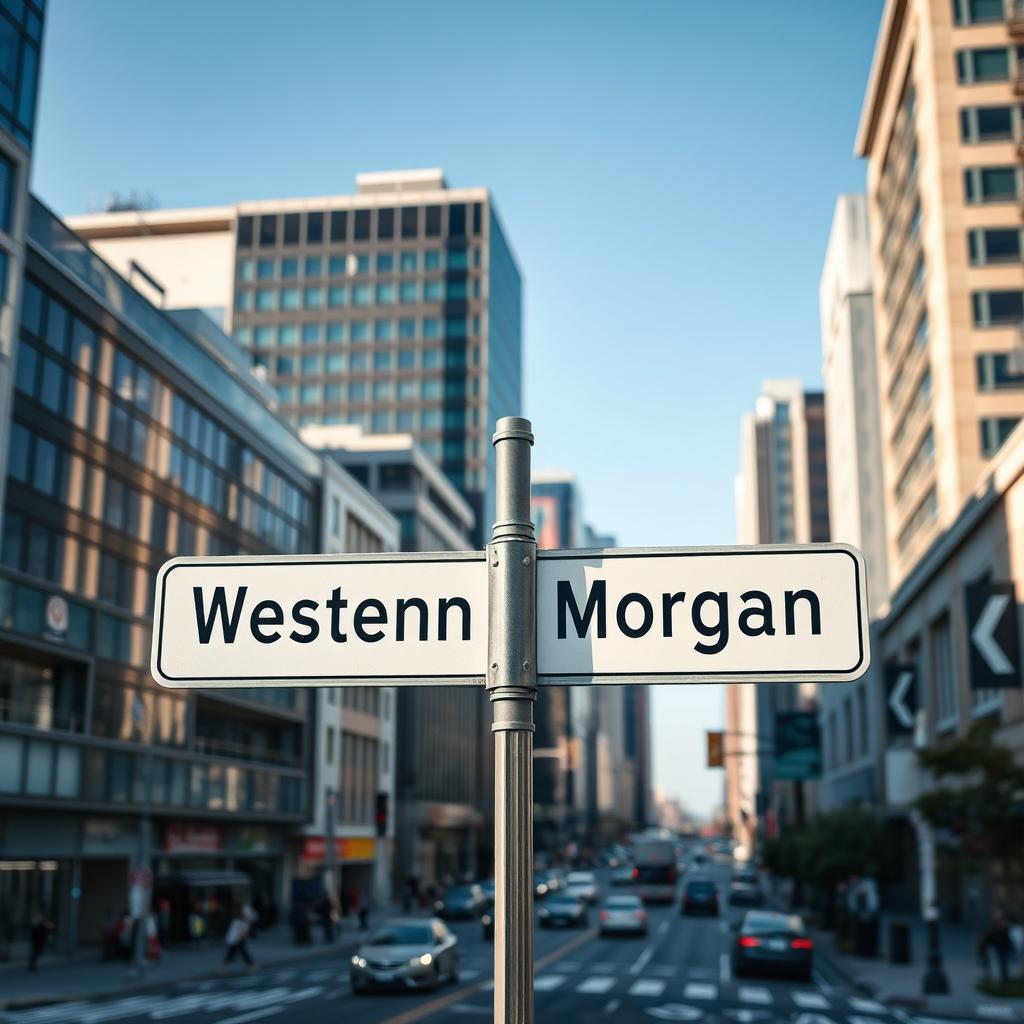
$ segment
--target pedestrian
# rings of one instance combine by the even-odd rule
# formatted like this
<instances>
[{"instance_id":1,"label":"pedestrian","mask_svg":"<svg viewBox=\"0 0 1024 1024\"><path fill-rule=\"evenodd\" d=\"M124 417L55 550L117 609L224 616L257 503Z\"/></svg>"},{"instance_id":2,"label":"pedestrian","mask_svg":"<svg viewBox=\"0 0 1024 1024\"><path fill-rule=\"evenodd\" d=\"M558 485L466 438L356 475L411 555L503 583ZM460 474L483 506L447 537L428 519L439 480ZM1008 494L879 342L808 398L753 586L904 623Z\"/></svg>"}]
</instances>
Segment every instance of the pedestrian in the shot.
<instances>
[{"instance_id":1,"label":"pedestrian","mask_svg":"<svg viewBox=\"0 0 1024 1024\"><path fill-rule=\"evenodd\" d=\"M979 943L979 954L985 958L986 964L989 951L994 952L999 969L1000 981L1006 983L1009 977L1009 958L1014 949L1008 920L1003 910L997 910L993 916L992 923L989 929L982 937Z\"/></svg>"},{"instance_id":2,"label":"pedestrian","mask_svg":"<svg viewBox=\"0 0 1024 1024\"><path fill-rule=\"evenodd\" d=\"M350 901L353 912L357 914L359 923L359 930L364 931L368 930L368 919L369 909L365 898L360 888L352 887Z\"/></svg>"},{"instance_id":3,"label":"pedestrian","mask_svg":"<svg viewBox=\"0 0 1024 1024\"><path fill-rule=\"evenodd\" d=\"M239 954L252 972L257 969L246 945L249 936L250 926L244 911L240 905L235 906L225 939L225 956L219 973L225 973L228 964Z\"/></svg>"},{"instance_id":4,"label":"pedestrian","mask_svg":"<svg viewBox=\"0 0 1024 1024\"><path fill-rule=\"evenodd\" d=\"M333 908L330 900L328 896L324 893L317 902L316 909L323 933L323 940L325 944L332 944L334 940L334 931Z\"/></svg>"},{"instance_id":5,"label":"pedestrian","mask_svg":"<svg viewBox=\"0 0 1024 1024\"><path fill-rule=\"evenodd\" d=\"M30 957L28 963L28 971L33 972L37 971L37 964L50 934L54 929L53 923L49 921L41 910L37 910L32 914L30 933Z\"/></svg>"}]
</instances>

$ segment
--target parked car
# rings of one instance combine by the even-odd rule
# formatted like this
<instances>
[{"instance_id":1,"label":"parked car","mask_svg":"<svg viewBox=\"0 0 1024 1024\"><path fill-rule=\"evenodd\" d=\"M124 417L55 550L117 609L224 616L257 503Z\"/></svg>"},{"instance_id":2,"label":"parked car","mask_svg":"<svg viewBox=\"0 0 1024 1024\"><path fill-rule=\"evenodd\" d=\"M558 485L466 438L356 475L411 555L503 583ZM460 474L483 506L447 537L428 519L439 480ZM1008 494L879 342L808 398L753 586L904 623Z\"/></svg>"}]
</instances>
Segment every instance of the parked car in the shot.
<instances>
[{"instance_id":1,"label":"parked car","mask_svg":"<svg viewBox=\"0 0 1024 1024\"><path fill-rule=\"evenodd\" d=\"M636 895L614 895L607 898L600 912L600 933L604 936L619 934L633 934L646 935L648 928L647 913L641 900Z\"/></svg>"},{"instance_id":2,"label":"parked car","mask_svg":"<svg viewBox=\"0 0 1024 1024\"><path fill-rule=\"evenodd\" d=\"M591 904L595 904L598 900L599 896L598 884L594 873L589 871L570 872L566 879L566 891L571 895L577 895Z\"/></svg>"},{"instance_id":3,"label":"parked car","mask_svg":"<svg viewBox=\"0 0 1024 1024\"><path fill-rule=\"evenodd\" d=\"M587 902L579 896L568 893L555 893L548 897L538 911L539 923L542 928L564 926L586 927L589 923L589 915Z\"/></svg>"},{"instance_id":4,"label":"parked car","mask_svg":"<svg viewBox=\"0 0 1024 1024\"><path fill-rule=\"evenodd\" d=\"M710 879L702 878L688 879L684 884L681 911L683 915L702 914L717 916L719 912L719 903L717 886Z\"/></svg>"},{"instance_id":5,"label":"parked car","mask_svg":"<svg viewBox=\"0 0 1024 1024\"><path fill-rule=\"evenodd\" d=\"M471 918L479 916L486 905L484 895L480 885L474 884L452 887L445 890L440 898L434 904L435 913L444 919Z\"/></svg>"},{"instance_id":6,"label":"parked car","mask_svg":"<svg viewBox=\"0 0 1024 1024\"><path fill-rule=\"evenodd\" d=\"M374 988L435 989L444 981L457 984L459 973L458 939L440 919L395 919L380 927L352 956L350 966L350 980L353 993L362 994Z\"/></svg>"},{"instance_id":7,"label":"parked car","mask_svg":"<svg viewBox=\"0 0 1024 1024\"><path fill-rule=\"evenodd\" d=\"M634 883L634 870L632 865L626 865L615 870L610 877L610 884L615 887L632 886Z\"/></svg>"},{"instance_id":8,"label":"parked car","mask_svg":"<svg viewBox=\"0 0 1024 1024\"><path fill-rule=\"evenodd\" d=\"M768 911L749 911L745 915L737 934L733 954L733 972L736 977L757 973L779 976L797 976L804 980L811 980L813 968L813 940L808 936L801 917Z\"/></svg>"},{"instance_id":9,"label":"parked car","mask_svg":"<svg viewBox=\"0 0 1024 1024\"><path fill-rule=\"evenodd\" d=\"M562 869L556 868L542 870L536 874L536 886L538 895L544 895L564 890L566 882L566 874ZM543 892L540 891L543 886Z\"/></svg>"}]
</instances>

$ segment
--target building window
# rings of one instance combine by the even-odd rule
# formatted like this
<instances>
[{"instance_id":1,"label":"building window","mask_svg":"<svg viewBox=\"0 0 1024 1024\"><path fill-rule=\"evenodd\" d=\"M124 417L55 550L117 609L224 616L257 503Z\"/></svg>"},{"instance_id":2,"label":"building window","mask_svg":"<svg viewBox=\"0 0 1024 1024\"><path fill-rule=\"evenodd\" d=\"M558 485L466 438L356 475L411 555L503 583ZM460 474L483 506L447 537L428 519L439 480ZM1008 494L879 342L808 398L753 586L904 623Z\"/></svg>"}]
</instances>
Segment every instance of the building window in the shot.
<instances>
[{"instance_id":1,"label":"building window","mask_svg":"<svg viewBox=\"0 0 1024 1024\"><path fill-rule=\"evenodd\" d=\"M264 248L277 246L277 228L278 218L274 215L262 215L259 220L259 245Z\"/></svg>"},{"instance_id":2,"label":"building window","mask_svg":"<svg viewBox=\"0 0 1024 1024\"><path fill-rule=\"evenodd\" d=\"M354 211L354 241L368 241L370 238L371 216L371 211L367 209L363 209Z\"/></svg>"},{"instance_id":3,"label":"building window","mask_svg":"<svg viewBox=\"0 0 1024 1024\"><path fill-rule=\"evenodd\" d=\"M347 234L347 211L343 210L336 210L331 212L330 217L330 242L346 242Z\"/></svg>"},{"instance_id":4,"label":"building window","mask_svg":"<svg viewBox=\"0 0 1024 1024\"><path fill-rule=\"evenodd\" d=\"M953 8L954 23L958 26L1000 21L1005 17L1004 0L952 0Z\"/></svg>"},{"instance_id":5,"label":"building window","mask_svg":"<svg viewBox=\"0 0 1024 1024\"><path fill-rule=\"evenodd\" d=\"M931 651L934 686L935 728L941 730L956 726L958 711L956 676L953 664L953 654L950 621L948 615L944 615L931 626Z\"/></svg>"},{"instance_id":6,"label":"building window","mask_svg":"<svg viewBox=\"0 0 1024 1024\"><path fill-rule=\"evenodd\" d=\"M937 490L933 485L909 517L899 535L898 544L900 551L904 551L923 527L935 520L938 510Z\"/></svg>"},{"instance_id":7,"label":"building window","mask_svg":"<svg viewBox=\"0 0 1024 1024\"><path fill-rule=\"evenodd\" d=\"M861 685L857 688L856 695L857 701L860 747L860 756L868 756L870 752L870 732L868 714L867 691L865 686Z\"/></svg>"},{"instance_id":8,"label":"building window","mask_svg":"<svg viewBox=\"0 0 1024 1024\"><path fill-rule=\"evenodd\" d=\"M973 325L978 327L1019 325L1024 317L1024 291L1020 290L979 291L972 294Z\"/></svg>"},{"instance_id":9,"label":"building window","mask_svg":"<svg viewBox=\"0 0 1024 1024\"><path fill-rule=\"evenodd\" d=\"M967 143L979 143L1012 140L1015 134L1015 123L1018 119L1014 108L1009 106L988 106L963 108L960 113L962 142Z\"/></svg>"},{"instance_id":10,"label":"building window","mask_svg":"<svg viewBox=\"0 0 1024 1024\"><path fill-rule=\"evenodd\" d=\"M1003 167L969 168L964 171L965 194L968 203L990 203L1015 201L1018 195L1018 169L1012 165Z\"/></svg>"},{"instance_id":11,"label":"building window","mask_svg":"<svg viewBox=\"0 0 1024 1024\"><path fill-rule=\"evenodd\" d=\"M357 517L349 513L346 517L345 550L350 553L372 553L384 551L383 542L379 535L371 529Z\"/></svg>"},{"instance_id":12,"label":"building window","mask_svg":"<svg viewBox=\"0 0 1024 1024\"><path fill-rule=\"evenodd\" d=\"M322 276L323 268L323 260L319 257L311 257L304 260L304 277L309 278L318 278Z\"/></svg>"},{"instance_id":13,"label":"building window","mask_svg":"<svg viewBox=\"0 0 1024 1024\"><path fill-rule=\"evenodd\" d=\"M968 232L968 246L969 258L972 265L985 265L1021 262L1021 228L1002 228L974 229Z\"/></svg>"},{"instance_id":14,"label":"building window","mask_svg":"<svg viewBox=\"0 0 1024 1024\"><path fill-rule=\"evenodd\" d=\"M1008 353L989 353L976 356L977 386L979 391L983 392L1024 388L1024 366L1014 366Z\"/></svg>"},{"instance_id":15,"label":"building window","mask_svg":"<svg viewBox=\"0 0 1024 1024\"><path fill-rule=\"evenodd\" d=\"M306 239L308 244L320 244L323 240L323 234L324 214L321 212L309 212L306 218Z\"/></svg>"},{"instance_id":16,"label":"building window","mask_svg":"<svg viewBox=\"0 0 1024 1024\"><path fill-rule=\"evenodd\" d=\"M289 213L284 215L284 237L283 241L284 245L289 246L298 245L300 237L300 214L296 213Z\"/></svg>"},{"instance_id":17,"label":"building window","mask_svg":"<svg viewBox=\"0 0 1024 1024\"><path fill-rule=\"evenodd\" d=\"M956 57L958 80L959 84L968 84L1008 80L1010 73L1010 50L1004 47L957 51Z\"/></svg>"},{"instance_id":18,"label":"building window","mask_svg":"<svg viewBox=\"0 0 1024 1024\"><path fill-rule=\"evenodd\" d=\"M997 453L1013 431L1019 421L1019 417L988 417L981 420L979 425L981 453L985 457L991 457Z\"/></svg>"}]
</instances>

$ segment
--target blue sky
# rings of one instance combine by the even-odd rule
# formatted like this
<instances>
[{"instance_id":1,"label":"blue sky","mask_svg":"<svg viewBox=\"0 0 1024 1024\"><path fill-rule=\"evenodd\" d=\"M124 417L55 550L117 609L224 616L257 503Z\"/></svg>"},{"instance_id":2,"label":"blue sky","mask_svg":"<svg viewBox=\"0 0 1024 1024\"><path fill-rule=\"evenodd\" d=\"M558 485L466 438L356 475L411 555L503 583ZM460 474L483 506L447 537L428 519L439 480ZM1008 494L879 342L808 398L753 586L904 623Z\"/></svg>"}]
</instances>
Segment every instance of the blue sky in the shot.
<instances>
[{"instance_id":1,"label":"blue sky","mask_svg":"<svg viewBox=\"0 0 1024 1024\"><path fill-rule=\"evenodd\" d=\"M187 0L161 5L130 0L50 0L33 179L35 191L61 214L81 212L111 191L151 190L165 207L350 191L357 171L440 165L452 184L491 186L525 279L525 413L535 421L537 466L576 473L591 521L629 546L731 543L734 538L733 489L740 419L766 377L795 376L820 383L817 283L835 195L864 189L864 169L851 150L883 0L700 3L353 3L310 0ZM719 687L665 687L655 695L655 779L701 812L721 798L721 775L703 771L703 730L720 722L723 698Z\"/></svg>"}]
</instances>

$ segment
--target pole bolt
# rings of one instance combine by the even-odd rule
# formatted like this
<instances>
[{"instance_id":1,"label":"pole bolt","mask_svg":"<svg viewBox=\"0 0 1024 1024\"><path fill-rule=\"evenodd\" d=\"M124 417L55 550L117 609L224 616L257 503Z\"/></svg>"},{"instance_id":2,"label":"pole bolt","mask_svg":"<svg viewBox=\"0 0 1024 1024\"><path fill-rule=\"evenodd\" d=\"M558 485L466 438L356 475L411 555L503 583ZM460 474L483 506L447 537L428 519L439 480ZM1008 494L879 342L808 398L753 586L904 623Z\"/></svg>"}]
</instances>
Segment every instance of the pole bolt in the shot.
<instances>
[{"instance_id":1,"label":"pole bolt","mask_svg":"<svg viewBox=\"0 0 1024 1024\"><path fill-rule=\"evenodd\" d=\"M528 670L530 666L528 661L524 661L522 666L523 670Z\"/></svg>"},{"instance_id":2,"label":"pole bolt","mask_svg":"<svg viewBox=\"0 0 1024 1024\"><path fill-rule=\"evenodd\" d=\"M522 560L522 564L523 566L527 566L529 565L531 560L529 556L525 556Z\"/></svg>"},{"instance_id":3,"label":"pole bolt","mask_svg":"<svg viewBox=\"0 0 1024 1024\"><path fill-rule=\"evenodd\" d=\"M491 563L493 567L497 567L499 565L499 561L496 556Z\"/></svg>"},{"instance_id":4,"label":"pole bolt","mask_svg":"<svg viewBox=\"0 0 1024 1024\"><path fill-rule=\"evenodd\" d=\"M491 664L491 670L496 672L498 668L498 664L495 662Z\"/></svg>"}]
</instances>

